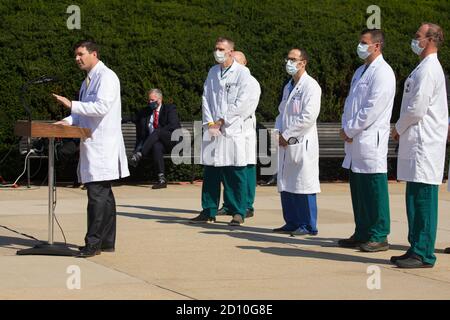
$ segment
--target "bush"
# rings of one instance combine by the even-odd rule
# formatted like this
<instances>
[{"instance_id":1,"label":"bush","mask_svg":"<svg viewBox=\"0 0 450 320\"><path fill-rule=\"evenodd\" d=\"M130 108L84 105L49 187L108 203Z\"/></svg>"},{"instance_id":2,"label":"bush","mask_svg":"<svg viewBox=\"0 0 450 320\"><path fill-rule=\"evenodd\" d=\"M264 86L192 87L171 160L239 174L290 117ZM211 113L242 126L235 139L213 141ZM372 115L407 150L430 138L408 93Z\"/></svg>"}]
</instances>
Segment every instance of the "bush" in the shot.
<instances>
[{"instance_id":1,"label":"bush","mask_svg":"<svg viewBox=\"0 0 450 320\"><path fill-rule=\"evenodd\" d=\"M81 9L81 30L68 30L66 26L68 2L36 0L2 0L0 4L2 15L0 22L0 91L0 156L4 155L14 143L13 128L15 121L26 118L20 99L21 86L29 80L44 75L56 75L63 81L53 84L31 86L25 100L33 107L33 119L59 119L67 113L51 99L50 93L54 92L75 98L84 76L75 65L71 48L74 43L83 38L93 38L102 46L101 58L121 79L123 112L132 113L145 104L145 91L151 87L162 88L167 101L177 104L182 121L201 119L201 101L202 87L208 70L214 63L212 52L214 41L219 35L226 35L236 40L237 48L246 53L251 71L261 84L262 95L257 114L258 121L274 121L277 111L280 86L286 79L283 60L290 48L296 46L304 47L310 54L309 73L318 80L323 90L320 121L339 121L353 72L361 62L355 52L360 31L364 28L368 17L366 10L372 1L351 0L347 1L287 0L208 1L88 0L76 1ZM386 33L385 57L396 72L398 86L393 121L398 117L404 80L419 61L409 47L412 36L422 21L431 21L439 24L450 33L448 14L450 7L449 2L436 0L406 2L380 0L376 2L381 8L382 28ZM22 163L17 153L11 154L1 169L3 176L10 179L19 172ZM450 71L450 56L447 43L440 52L440 59L446 69Z\"/></svg>"}]
</instances>

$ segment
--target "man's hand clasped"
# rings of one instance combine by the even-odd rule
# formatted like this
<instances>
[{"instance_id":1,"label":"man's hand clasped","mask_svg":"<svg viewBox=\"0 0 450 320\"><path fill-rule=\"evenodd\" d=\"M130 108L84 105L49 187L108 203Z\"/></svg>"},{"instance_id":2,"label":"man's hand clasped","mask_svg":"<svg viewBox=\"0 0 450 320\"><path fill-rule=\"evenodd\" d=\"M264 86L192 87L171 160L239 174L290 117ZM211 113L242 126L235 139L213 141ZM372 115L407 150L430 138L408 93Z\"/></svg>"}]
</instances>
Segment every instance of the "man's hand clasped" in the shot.
<instances>
[{"instance_id":1,"label":"man's hand clasped","mask_svg":"<svg viewBox=\"0 0 450 320\"><path fill-rule=\"evenodd\" d=\"M353 139L347 136L344 130L344 129L341 128L340 131L340 136L342 140L348 143L352 143L353 141Z\"/></svg>"}]
</instances>

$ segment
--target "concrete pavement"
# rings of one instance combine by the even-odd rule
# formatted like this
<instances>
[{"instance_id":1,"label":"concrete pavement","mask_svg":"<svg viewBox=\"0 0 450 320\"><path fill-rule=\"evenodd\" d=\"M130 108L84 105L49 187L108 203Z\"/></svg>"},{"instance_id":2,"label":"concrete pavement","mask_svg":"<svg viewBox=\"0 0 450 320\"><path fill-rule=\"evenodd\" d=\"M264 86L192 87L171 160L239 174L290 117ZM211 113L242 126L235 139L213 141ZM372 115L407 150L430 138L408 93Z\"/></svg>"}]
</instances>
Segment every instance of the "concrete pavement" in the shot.
<instances>
[{"instance_id":1,"label":"concrete pavement","mask_svg":"<svg viewBox=\"0 0 450 320\"><path fill-rule=\"evenodd\" d=\"M228 227L229 217L218 217L218 223L205 225L189 225L187 220L197 215L200 208L201 184L171 185L166 189L152 190L146 185L114 187L118 216L117 248L115 253L105 253L90 259L43 256L15 256L16 250L33 246L36 242L0 227L0 299L416 299L450 299L450 255L442 253L444 248L450 246L450 194L441 186L439 205L439 226L436 248L438 260L434 268L409 270L399 269L389 263L390 256L402 254L407 248L407 224L404 200L405 183L389 183L391 214L391 251L378 253L363 253L353 249L344 249L336 246L337 239L350 236L354 228L349 189L346 183L322 183L322 193L318 196L319 216L319 236L293 236L273 234L271 229L282 225L280 199L275 187L258 187L255 208L255 217L247 219L241 227ZM47 240L47 187L42 187L29 190L0 190L0 224L43 240ZM86 227L86 214L87 196L84 190L58 187L57 216L71 245L82 245ZM62 241L61 233L55 223L55 241ZM367 284L376 284L379 278L381 288L370 290Z\"/></svg>"}]
</instances>

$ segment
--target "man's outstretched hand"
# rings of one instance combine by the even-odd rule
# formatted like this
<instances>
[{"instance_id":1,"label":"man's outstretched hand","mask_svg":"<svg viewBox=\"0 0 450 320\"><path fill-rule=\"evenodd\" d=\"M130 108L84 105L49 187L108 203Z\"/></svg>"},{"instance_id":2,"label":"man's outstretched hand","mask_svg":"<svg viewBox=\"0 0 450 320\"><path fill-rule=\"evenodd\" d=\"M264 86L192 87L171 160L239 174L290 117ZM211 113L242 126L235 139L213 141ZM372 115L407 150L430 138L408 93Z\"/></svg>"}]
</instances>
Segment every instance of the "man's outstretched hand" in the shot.
<instances>
[{"instance_id":1,"label":"man's outstretched hand","mask_svg":"<svg viewBox=\"0 0 450 320\"><path fill-rule=\"evenodd\" d=\"M63 106L70 109L72 106L72 102L68 99L62 96L56 95L57 94L52 94L55 99L56 99L58 103L62 104Z\"/></svg>"}]
</instances>

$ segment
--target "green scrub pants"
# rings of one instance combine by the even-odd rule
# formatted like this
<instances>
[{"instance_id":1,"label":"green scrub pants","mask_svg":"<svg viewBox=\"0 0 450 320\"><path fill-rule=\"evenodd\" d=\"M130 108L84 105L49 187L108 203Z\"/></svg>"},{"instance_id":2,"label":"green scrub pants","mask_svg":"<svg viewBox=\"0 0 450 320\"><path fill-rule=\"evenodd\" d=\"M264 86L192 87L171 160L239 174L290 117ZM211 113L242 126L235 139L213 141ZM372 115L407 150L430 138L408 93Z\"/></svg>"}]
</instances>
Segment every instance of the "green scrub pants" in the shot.
<instances>
[{"instance_id":1,"label":"green scrub pants","mask_svg":"<svg viewBox=\"0 0 450 320\"><path fill-rule=\"evenodd\" d=\"M215 217L217 213L220 200L221 181L224 186L224 196L228 202L227 204L230 211L235 214L240 214L244 219L246 215L247 203L247 194L246 190L247 186L247 180L246 167L228 166L224 167L204 166L203 182L202 189L202 206L204 214L207 214L211 217Z\"/></svg>"},{"instance_id":2,"label":"green scrub pants","mask_svg":"<svg viewBox=\"0 0 450 320\"><path fill-rule=\"evenodd\" d=\"M408 240L411 246L408 251L416 254L422 257L424 263L434 264L436 260L436 256L434 255L438 217L438 194L439 186L421 183L407 182L406 191L406 205L409 231L408 232Z\"/></svg>"},{"instance_id":3,"label":"green scrub pants","mask_svg":"<svg viewBox=\"0 0 450 320\"><path fill-rule=\"evenodd\" d=\"M387 174L385 173L368 174L362 173L355 173L350 170L350 185L355 224L355 231L354 236L356 241L363 242L383 242L387 240L387 237L390 232L390 217L389 200Z\"/></svg>"},{"instance_id":4,"label":"green scrub pants","mask_svg":"<svg viewBox=\"0 0 450 320\"><path fill-rule=\"evenodd\" d=\"M256 192L256 178L257 180L256 171L256 165L247 165L245 172L246 172L246 176L247 188L246 186L247 194L247 209L253 211L254 209L253 205L254 203ZM224 191L223 198L224 200L223 205L224 211L231 214L234 212L233 211L229 209L229 198L228 200L227 195Z\"/></svg>"}]
</instances>

